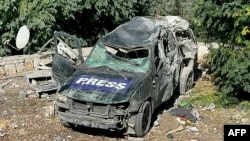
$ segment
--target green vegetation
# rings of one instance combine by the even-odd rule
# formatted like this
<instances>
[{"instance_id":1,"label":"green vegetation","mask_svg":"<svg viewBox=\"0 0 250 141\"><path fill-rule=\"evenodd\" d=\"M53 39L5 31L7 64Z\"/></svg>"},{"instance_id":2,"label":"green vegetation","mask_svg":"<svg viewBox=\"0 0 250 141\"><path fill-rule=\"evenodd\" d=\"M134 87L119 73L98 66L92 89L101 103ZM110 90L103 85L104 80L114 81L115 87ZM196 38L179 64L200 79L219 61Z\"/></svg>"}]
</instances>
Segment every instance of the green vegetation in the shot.
<instances>
[{"instance_id":1,"label":"green vegetation","mask_svg":"<svg viewBox=\"0 0 250 141\"><path fill-rule=\"evenodd\" d=\"M211 51L209 58L211 69L216 77L215 82L216 87L217 85L218 94L222 95L221 97L226 105L237 103L236 100L240 101L245 100L250 98L250 72L249 74L250 66L250 25L249 27L250 19L250 7L249 2L245 1L243 2L239 1L235 1L227 3L224 3L208 1L209 2L204 3L204 9L213 7L213 12L207 11L200 11L203 18L203 24L208 32L207 33L210 38L219 42L222 44L219 49L215 49Z\"/></svg>"},{"instance_id":2,"label":"green vegetation","mask_svg":"<svg viewBox=\"0 0 250 141\"><path fill-rule=\"evenodd\" d=\"M91 45L100 37L105 34L116 26L133 17L142 13L147 14L147 10L150 3L149 0L130 0L126 1L120 0L84 0L86 1L78 0L21 0L13 0L9 1L5 0L0 2L0 50L0 56L4 56L14 54L15 50L11 50L11 48L5 44L8 40L11 45L15 45L15 37L19 28L23 25L27 25L31 32L31 38L27 48L23 49L24 54L37 52L42 45L53 36L53 32L62 30L71 34L73 34L87 41Z\"/></svg>"}]
</instances>

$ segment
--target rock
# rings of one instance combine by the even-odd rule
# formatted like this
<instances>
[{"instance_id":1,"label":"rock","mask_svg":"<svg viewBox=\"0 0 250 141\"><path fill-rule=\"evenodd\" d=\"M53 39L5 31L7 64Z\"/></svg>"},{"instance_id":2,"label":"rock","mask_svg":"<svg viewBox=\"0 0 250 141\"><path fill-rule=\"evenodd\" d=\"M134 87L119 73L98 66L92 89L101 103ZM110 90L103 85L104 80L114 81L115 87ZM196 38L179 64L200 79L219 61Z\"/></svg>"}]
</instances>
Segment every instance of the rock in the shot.
<instances>
[{"instance_id":1,"label":"rock","mask_svg":"<svg viewBox=\"0 0 250 141\"><path fill-rule=\"evenodd\" d=\"M19 126L15 123L12 123L12 125L11 125L13 129L19 128L17 127Z\"/></svg>"},{"instance_id":2,"label":"rock","mask_svg":"<svg viewBox=\"0 0 250 141\"><path fill-rule=\"evenodd\" d=\"M4 104L5 102L5 101L0 99L0 105Z\"/></svg>"},{"instance_id":3,"label":"rock","mask_svg":"<svg viewBox=\"0 0 250 141\"><path fill-rule=\"evenodd\" d=\"M26 71L25 70L24 63L19 63L14 65L16 65L16 72L19 73Z\"/></svg>"},{"instance_id":4,"label":"rock","mask_svg":"<svg viewBox=\"0 0 250 141\"><path fill-rule=\"evenodd\" d=\"M25 60L24 64L26 72L27 71L32 71L34 69L33 62L32 60Z\"/></svg>"},{"instance_id":5,"label":"rock","mask_svg":"<svg viewBox=\"0 0 250 141\"><path fill-rule=\"evenodd\" d=\"M243 124L248 124L249 122L248 118L242 118L241 121Z\"/></svg>"},{"instance_id":6,"label":"rock","mask_svg":"<svg viewBox=\"0 0 250 141\"><path fill-rule=\"evenodd\" d=\"M187 129L194 132L198 132L199 130L198 131L197 127L193 127L189 126L188 128L187 126Z\"/></svg>"},{"instance_id":7,"label":"rock","mask_svg":"<svg viewBox=\"0 0 250 141\"><path fill-rule=\"evenodd\" d=\"M6 73L6 75L15 75L16 73L16 69L15 64L6 64L4 67L4 69Z\"/></svg>"},{"instance_id":8,"label":"rock","mask_svg":"<svg viewBox=\"0 0 250 141\"><path fill-rule=\"evenodd\" d=\"M68 135L67 138L72 138L72 135Z\"/></svg>"},{"instance_id":9,"label":"rock","mask_svg":"<svg viewBox=\"0 0 250 141\"><path fill-rule=\"evenodd\" d=\"M33 85L37 85L37 81L33 79L32 78L31 84Z\"/></svg>"},{"instance_id":10,"label":"rock","mask_svg":"<svg viewBox=\"0 0 250 141\"><path fill-rule=\"evenodd\" d=\"M160 126L159 125L159 122L157 121L155 121L153 126L156 127Z\"/></svg>"},{"instance_id":11,"label":"rock","mask_svg":"<svg viewBox=\"0 0 250 141\"><path fill-rule=\"evenodd\" d=\"M49 100L49 94L45 93L43 93L42 95L41 93L41 98L48 98Z\"/></svg>"},{"instance_id":12,"label":"rock","mask_svg":"<svg viewBox=\"0 0 250 141\"><path fill-rule=\"evenodd\" d=\"M4 68L5 67L0 67L0 76L4 76L6 74Z\"/></svg>"},{"instance_id":13,"label":"rock","mask_svg":"<svg viewBox=\"0 0 250 141\"><path fill-rule=\"evenodd\" d=\"M54 115L54 105L52 106L43 107L44 110L45 108L44 112L45 110L45 117L49 117L53 115Z\"/></svg>"},{"instance_id":14,"label":"rock","mask_svg":"<svg viewBox=\"0 0 250 141\"><path fill-rule=\"evenodd\" d=\"M29 95L33 93L35 91L29 90L25 93L27 93L27 95Z\"/></svg>"},{"instance_id":15,"label":"rock","mask_svg":"<svg viewBox=\"0 0 250 141\"><path fill-rule=\"evenodd\" d=\"M144 141L144 138L141 138L131 137L129 135L128 140L129 141Z\"/></svg>"},{"instance_id":16,"label":"rock","mask_svg":"<svg viewBox=\"0 0 250 141\"><path fill-rule=\"evenodd\" d=\"M27 131L24 129L20 129L18 132L19 135L27 135Z\"/></svg>"},{"instance_id":17,"label":"rock","mask_svg":"<svg viewBox=\"0 0 250 141\"><path fill-rule=\"evenodd\" d=\"M21 86L15 82L13 84L12 82L12 87L15 88L17 88Z\"/></svg>"},{"instance_id":18,"label":"rock","mask_svg":"<svg viewBox=\"0 0 250 141\"><path fill-rule=\"evenodd\" d=\"M233 115L233 119L239 120L243 118L242 117L238 112L237 114Z\"/></svg>"},{"instance_id":19,"label":"rock","mask_svg":"<svg viewBox=\"0 0 250 141\"><path fill-rule=\"evenodd\" d=\"M0 130L0 137L2 137L6 135L6 134L1 128Z\"/></svg>"},{"instance_id":20,"label":"rock","mask_svg":"<svg viewBox=\"0 0 250 141\"><path fill-rule=\"evenodd\" d=\"M53 141L65 141L65 139L63 137L59 136L55 137L53 137Z\"/></svg>"},{"instance_id":21,"label":"rock","mask_svg":"<svg viewBox=\"0 0 250 141\"><path fill-rule=\"evenodd\" d=\"M27 97L27 96L26 92L22 91L19 92L19 97L22 98L22 99Z\"/></svg>"}]
</instances>

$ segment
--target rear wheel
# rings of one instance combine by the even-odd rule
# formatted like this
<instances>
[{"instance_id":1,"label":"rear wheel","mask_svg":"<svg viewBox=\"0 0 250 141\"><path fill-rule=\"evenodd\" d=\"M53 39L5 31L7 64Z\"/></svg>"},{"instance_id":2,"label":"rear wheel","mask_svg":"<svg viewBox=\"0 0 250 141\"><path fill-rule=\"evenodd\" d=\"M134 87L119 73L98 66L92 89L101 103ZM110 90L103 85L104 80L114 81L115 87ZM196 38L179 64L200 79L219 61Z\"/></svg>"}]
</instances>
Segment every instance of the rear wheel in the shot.
<instances>
[{"instance_id":1,"label":"rear wheel","mask_svg":"<svg viewBox=\"0 0 250 141\"><path fill-rule=\"evenodd\" d=\"M187 94L187 93L193 86L194 79L194 75L193 68L188 67L184 67L181 73L179 90L180 92L180 94Z\"/></svg>"},{"instance_id":2,"label":"rear wheel","mask_svg":"<svg viewBox=\"0 0 250 141\"><path fill-rule=\"evenodd\" d=\"M147 101L143 104L142 104L139 110L139 112L136 116L135 123L135 136L140 137L142 137L147 134L150 128L151 120L152 116L152 112L151 105L149 101Z\"/></svg>"}]
</instances>

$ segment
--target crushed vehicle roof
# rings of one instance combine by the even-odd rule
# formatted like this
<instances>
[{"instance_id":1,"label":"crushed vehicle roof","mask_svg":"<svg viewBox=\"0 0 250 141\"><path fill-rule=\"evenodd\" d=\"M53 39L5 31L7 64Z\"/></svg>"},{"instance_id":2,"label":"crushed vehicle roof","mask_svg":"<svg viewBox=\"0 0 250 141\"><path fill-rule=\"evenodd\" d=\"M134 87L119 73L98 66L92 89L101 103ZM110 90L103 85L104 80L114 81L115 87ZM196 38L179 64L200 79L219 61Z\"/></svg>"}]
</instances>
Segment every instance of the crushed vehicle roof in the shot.
<instances>
[{"instance_id":1,"label":"crushed vehicle roof","mask_svg":"<svg viewBox=\"0 0 250 141\"><path fill-rule=\"evenodd\" d=\"M101 42L108 45L127 49L131 49L139 47L150 47L156 44L159 35L162 28L174 30L172 31L178 31L187 30L189 27L189 22L184 19L178 16L168 16L152 17L148 17L138 16L136 17L135 17L129 21L119 26L114 30L101 39Z\"/></svg>"}]
</instances>

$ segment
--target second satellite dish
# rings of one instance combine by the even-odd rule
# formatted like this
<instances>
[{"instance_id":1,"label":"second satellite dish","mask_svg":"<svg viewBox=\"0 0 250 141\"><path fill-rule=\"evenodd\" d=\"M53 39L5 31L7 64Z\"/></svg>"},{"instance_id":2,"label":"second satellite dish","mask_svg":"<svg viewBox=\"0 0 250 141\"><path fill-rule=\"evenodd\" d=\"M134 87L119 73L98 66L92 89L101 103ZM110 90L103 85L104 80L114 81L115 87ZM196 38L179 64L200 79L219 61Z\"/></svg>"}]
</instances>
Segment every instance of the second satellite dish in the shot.
<instances>
[{"instance_id":1,"label":"second satellite dish","mask_svg":"<svg viewBox=\"0 0 250 141\"><path fill-rule=\"evenodd\" d=\"M30 33L28 27L25 25L20 28L16 37L16 46L19 50L20 49L24 48L27 44L29 40L30 36Z\"/></svg>"}]
</instances>

